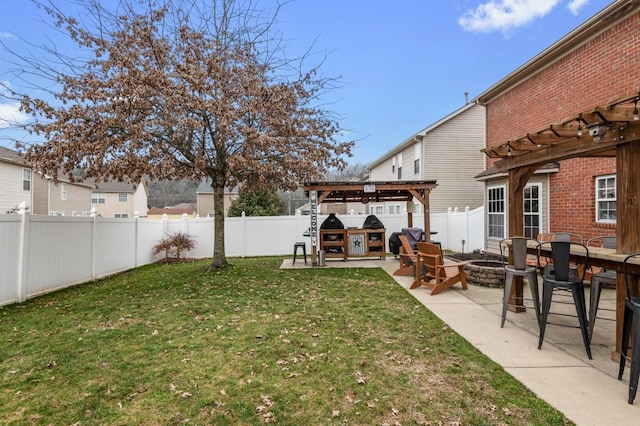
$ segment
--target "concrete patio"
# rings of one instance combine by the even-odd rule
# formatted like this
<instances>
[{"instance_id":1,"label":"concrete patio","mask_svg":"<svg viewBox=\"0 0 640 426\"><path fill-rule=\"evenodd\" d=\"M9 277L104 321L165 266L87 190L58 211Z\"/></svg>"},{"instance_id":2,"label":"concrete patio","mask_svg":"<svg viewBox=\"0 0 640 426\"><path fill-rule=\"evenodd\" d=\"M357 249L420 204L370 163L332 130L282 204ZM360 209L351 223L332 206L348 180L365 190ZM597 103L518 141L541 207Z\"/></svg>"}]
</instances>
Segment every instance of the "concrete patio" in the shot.
<instances>
[{"instance_id":1,"label":"concrete patio","mask_svg":"<svg viewBox=\"0 0 640 426\"><path fill-rule=\"evenodd\" d=\"M534 314L530 308L524 313L508 312L504 328L500 328L500 318L502 306L502 289L470 285L468 290L463 290L459 284L441 294L431 297L427 286L408 291L413 277L392 275L398 266L398 260L391 256L385 260L363 259L345 261L328 259L326 267L380 267L420 302L460 335L544 400L562 412L577 425L603 425L607 424L636 425L640 418L640 395L634 405L627 404L629 368L621 381L617 380L618 363L611 358L615 347L615 321L600 318L614 319L615 313L606 309L615 309L615 290L603 289L598 316L591 345L593 360L588 359L582 341L579 329L548 324L542 350L537 350L538 330ZM294 266L291 259L285 259L281 268L303 268L311 266L298 259ZM550 318L550 321L577 325L577 319L568 317ZM557 303L552 306L552 312L574 309L572 305L558 308ZM524 297L528 297L527 286Z\"/></svg>"}]
</instances>

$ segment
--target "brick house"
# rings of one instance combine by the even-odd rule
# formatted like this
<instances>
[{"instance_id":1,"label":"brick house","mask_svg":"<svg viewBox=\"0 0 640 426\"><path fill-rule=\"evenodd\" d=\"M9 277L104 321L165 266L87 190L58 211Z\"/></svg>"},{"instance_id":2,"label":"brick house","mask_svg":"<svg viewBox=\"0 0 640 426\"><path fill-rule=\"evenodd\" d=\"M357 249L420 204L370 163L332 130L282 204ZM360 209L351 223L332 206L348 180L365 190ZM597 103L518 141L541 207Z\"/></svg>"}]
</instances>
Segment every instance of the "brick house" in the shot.
<instances>
[{"instance_id":1,"label":"brick house","mask_svg":"<svg viewBox=\"0 0 640 426\"><path fill-rule=\"evenodd\" d=\"M545 129L546 134L553 131L549 124L559 122L573 114L591 109L599 105L608 105L614 100L638 94L640 89L640 0L614 2L580 26L481 94L474 100L486 106L487 120L487 152L503 150L496 158L487 158L487 170L476 177L485 182L485 204L487 208L486 248L496 249L498 240L509 235L509 229L515 235L521 231L510 228L507 198L514 190L508 188L508 174L502 169L493 167L500 160L504 163L513 152L514 158L528 142L535 150L535 141L543 132L534 133L531 129ZM528 180L524 189L523 235L535 237L540 233L564 231L580 234L585 238L616 233L616 159L614 155L572 158L539 167ZM586 125L577 120L564 125L573 128L576 135L589 134ZM523 135L532 135L530 141L515 139Z\"/></svg>"}]
</instances>

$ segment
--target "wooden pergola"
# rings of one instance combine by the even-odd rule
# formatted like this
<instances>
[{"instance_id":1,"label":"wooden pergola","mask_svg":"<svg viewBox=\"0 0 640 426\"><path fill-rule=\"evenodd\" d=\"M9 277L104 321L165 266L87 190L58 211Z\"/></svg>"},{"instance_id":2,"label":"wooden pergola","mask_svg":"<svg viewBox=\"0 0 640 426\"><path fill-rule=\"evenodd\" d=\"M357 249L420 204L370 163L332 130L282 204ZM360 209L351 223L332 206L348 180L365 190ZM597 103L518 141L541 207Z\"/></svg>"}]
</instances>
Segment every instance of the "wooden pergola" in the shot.
<instances>
[{"instance_id":1,"label":"wooden pergola","mask_svg":"<svg viewBox=\"0 0 640 426\"><path fill-rule=\"evenodd\" d=\"M611 267L617 270L616 300L617 308L616 321L617 325L615 358L621 349L622 319L626 289L624 276L621 272L622 259L628 254L640 251L640 120L638 114L640 92L590 110L579 112L574 116L497 145L490 146L482 150L488 157L498 159L490 170L494 173L508 173L508 236L522 236L524 227L524 212L523 193L528 181L537 169L549 163L580 157L614 157L616 161L616 242L616 261L611 263ZM632 265L630 275L631 286L639 292L640 268ZM512 301L521 300L523 288L522 280L518 279L511 295Z\"/></svg>"},{"instance_id":2,"label":"wooden pergola","mask_svg":"<svg viewBox=\"0 0 640 426\"><path fill-rule=\"evenodd\" d=\"M317 237L317 211L314 207L314 200L317 204L328 203L341 203L358 202L366 204L370 202L397 202L401 201L413 203L414 198L423 205L424 217L423 229L426 235L430 235L429 194L438 185L434 179L427 181L406 181L384 182L373 181L361 182L310 182L303 185L305 192L310 198L312 206L311 212L312 254L313 264L316 265L316 246L314 242ZM413 212L411 208L407 208L407 221L408 227L413 227Z\"/></svg>"},{"instance_id":3,"label":"wooden pergola","mask_svg":"<svg viewBox=\"0 0 640 426\"><path fill-rule=\"evenodd\" d=\"M521 136L497 145L490 146L482 150L488 157L498 159L490 170L494 173L508 173L509 197L508 213L509 235L515 236L523 234L523 191L529 179L536 170L549 163L580 157L616 157L617 218L616 222L617 252L623 254L640 251L640 120L638 114L640 93L636 93L607 104L586 111L578 112L573 116L540 129L536 129Z\"/></svg>"}]
</instances>

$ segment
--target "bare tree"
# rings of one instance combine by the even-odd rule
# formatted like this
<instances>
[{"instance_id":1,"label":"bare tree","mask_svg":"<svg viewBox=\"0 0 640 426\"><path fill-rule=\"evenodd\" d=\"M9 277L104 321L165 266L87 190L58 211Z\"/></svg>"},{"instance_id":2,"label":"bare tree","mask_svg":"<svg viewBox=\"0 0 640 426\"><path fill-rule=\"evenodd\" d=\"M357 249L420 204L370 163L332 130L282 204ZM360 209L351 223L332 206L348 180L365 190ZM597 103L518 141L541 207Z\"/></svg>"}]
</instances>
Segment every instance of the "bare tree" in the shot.
<instances>
[{"instance_id":1,"label":"bare tree","mask_svg":"<svg viewBox=\"0 0 640 426\"><path fill-rule=\"evenodd\" d=\"M294 59L287 57L282 40L275 32L274 24L279 6L270 13L257 9L253 0L120 0L112 10L99 0L74 0L76 18L51 1L35 1L53 20L55 27L89 53L88 57L66 55L50 45L42 46L47 55L12 52L23 76L29 73L54 81L56 89L40 98L14 90L10 96L21 101L21 110L34 118L24 127L44 138L44 143L26 147L26 158L41 172L55 176L60 169L72 179L91 177L99 181L109 179L138 181L144 173L151 179L210 178L215 202L215 229L212 268L225 266L223 193L225 186L243 185L259 189L265 181L271 187L294 190L298 183L318 179L330 168L342 168L346 163L344 157L351 156L352 142L341 142L336 139L342 129L334 114L323 107L322 97L335 86L335 80L319 77L319 64L305 70L307 55Z\"/></svg>"}]
</instances>

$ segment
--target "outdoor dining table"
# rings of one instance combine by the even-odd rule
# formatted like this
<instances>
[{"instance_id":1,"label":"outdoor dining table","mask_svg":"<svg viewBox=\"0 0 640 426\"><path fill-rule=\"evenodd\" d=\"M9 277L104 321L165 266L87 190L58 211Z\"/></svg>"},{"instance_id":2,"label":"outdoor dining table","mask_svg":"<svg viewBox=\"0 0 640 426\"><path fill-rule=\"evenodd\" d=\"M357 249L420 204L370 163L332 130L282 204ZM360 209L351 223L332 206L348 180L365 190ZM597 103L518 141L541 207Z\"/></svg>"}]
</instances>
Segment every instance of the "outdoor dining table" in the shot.
<instances>
[{"instance_id":1,"label":"outdoor dining table","mask_svg":"<svg viewBox=\"0 0 640 426\"><path fill-rule=\"evenodd\" d=\"M623 271L623 263L628 254L617 253L615 249L610 249L598 247L589 247L589 257L588 262L589 266L595 266L617 271L616 296L616 343L615 350L612 354L612 360L618 362L621 348L622 332L622 328L626 291L625 279ZM640 294L640 259L632 259L627 266L627 270L629 275L631 286L635 290L636 294ZM528 248L528 253L534 255L538 254L536 241L529 241ZM579 254L577 253L570 259L579 265L584 258L584 253ZM513 290L517 294L522 294L523 283L520 279L520 282L516 282L514 287L520 287ZM540 254L551 258L550 244L547 249L540 250ZM517 302L522 303L522 299L513 299Z\"/></svg>"}]
</instances>

